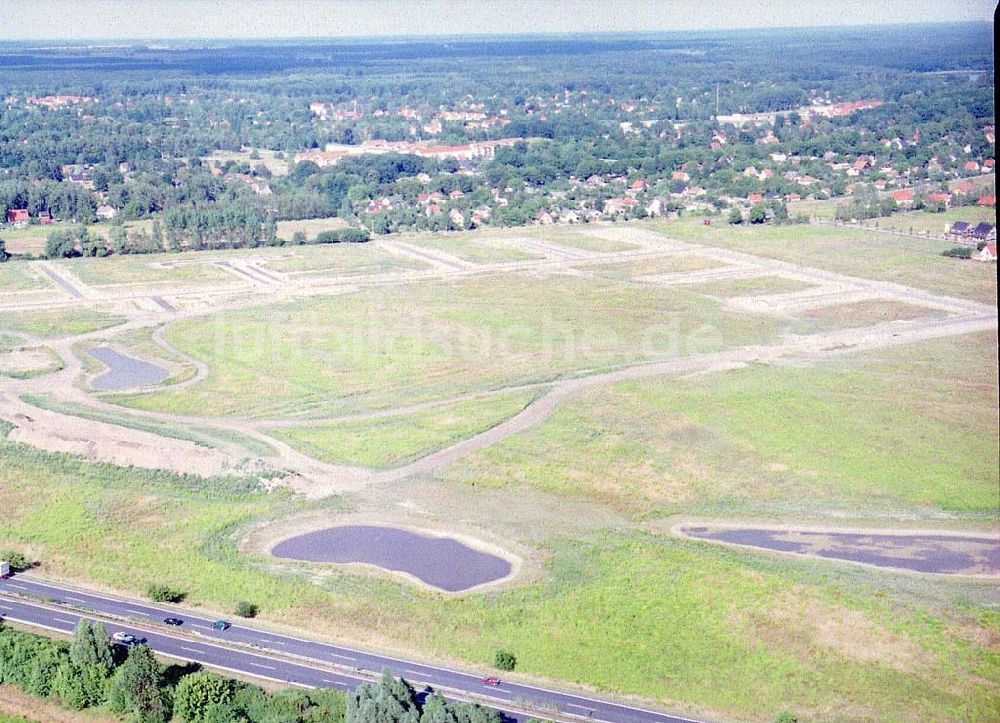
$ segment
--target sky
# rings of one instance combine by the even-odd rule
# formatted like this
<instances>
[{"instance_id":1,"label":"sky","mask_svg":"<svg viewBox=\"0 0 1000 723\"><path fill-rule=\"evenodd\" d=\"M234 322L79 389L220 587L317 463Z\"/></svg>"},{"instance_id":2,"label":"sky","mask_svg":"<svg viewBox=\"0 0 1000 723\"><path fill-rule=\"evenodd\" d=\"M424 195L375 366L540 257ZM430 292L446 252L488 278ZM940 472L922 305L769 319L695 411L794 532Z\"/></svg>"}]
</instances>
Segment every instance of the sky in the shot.
<instances>
[{"instance_id":1,"label":"sky","mask_svg":"<svg viewBox=\"0 0 1000 723\"><path fill-rule=\"evenodd\" d=\"M805 0L529 0L0 0L4 22L0 25L0 40L231 38L336 37L646 31L840 25L870 25L902 23L992 20L996 0Z\"/></svg>"}]
</instances>

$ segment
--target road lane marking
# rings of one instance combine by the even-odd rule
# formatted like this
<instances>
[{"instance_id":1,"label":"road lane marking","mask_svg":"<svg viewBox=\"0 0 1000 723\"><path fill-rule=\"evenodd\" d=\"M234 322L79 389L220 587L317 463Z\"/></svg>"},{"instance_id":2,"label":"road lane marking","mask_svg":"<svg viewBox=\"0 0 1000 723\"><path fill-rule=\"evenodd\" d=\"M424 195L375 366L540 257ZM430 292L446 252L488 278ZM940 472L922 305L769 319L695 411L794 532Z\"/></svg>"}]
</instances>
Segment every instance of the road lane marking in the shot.
<instances>
[{"instance_id":1,"label":"road lane marking","mask_svg":"<svg viewBox=\"0 0 1000 723\"><path fill-rule=\"evenodd\" d=\"M140 611L129 608L124 609L130 613L143 616L151 616L151 613L147 611Z\"/></svg>"},{"instance_id":2,"label":"road lane marking","mask_svg":"<svg viewBox=\"0 0 1000 723\"><path fill-rule=\"evenodd\" d=\"M16 583L5 583L6 586L24 590L28 589L24 586Z\"/></svg>"},{"instance_id":3,"label":"road lane marking","mask_svg":"<svg viewBox=\"0 0 1000 723\"><path fill-rule=\"evenodd\" d=\"M79 603L86 604L86 601L79 598L64 596L64 600L75 602Z\"/></svg>"},{"instance_id":4,"label":"road lane marking","mask_svg":"<svg viewBox=\"0 0 1000 723\"><path fill-rule=\"evenodd\" d=\"M255 667L270 670L276 670L276 668L274 667L256 663L252 662L248 662L249 665Z\"/></svg>"},{"instance_id":5,"label":"road lane marking","mask_svg":"<svg viewBox=\"0 0 1000 723\"><path fill-rule=\"evenodd\" d=\"M196 649L194 649L182 646L179 646L179 649L192 653L203 654L205 653L205 651Z\"/></svg>"},{"instance_id":6,"label":"road lane marking","mask_svg":"<svg viewBox=\"0 0 1000 723\"><path fill-rule=\"evenodd\" d=\"M580 710L588 711L588 712L592 710L591 708L571 703L566 703L566 707L579 709Z\"/></svg>"},{"instance_id":7,"label":"road lane marking","mask_svg":"<svg viewBox=\"0 0 1000 723\"><path fill-rule=\"evenodd\" d=\"M66 624L74 625L77 623L74 621L72 621L60 618L53 617L52 619L57 622L63 623Z\"/></svg>"},{"instance_id":8,"label":"road lane marking","mask_svg":"<svg viewBox=\"0 0 1000 723\"><path fill-rule=\"evenodd\" d=\"M335 653L330 653L331 656L337 658L345 660L354 661L356 661L356 658L354 657L342 655Z\"/></svg>"}]
</instances>

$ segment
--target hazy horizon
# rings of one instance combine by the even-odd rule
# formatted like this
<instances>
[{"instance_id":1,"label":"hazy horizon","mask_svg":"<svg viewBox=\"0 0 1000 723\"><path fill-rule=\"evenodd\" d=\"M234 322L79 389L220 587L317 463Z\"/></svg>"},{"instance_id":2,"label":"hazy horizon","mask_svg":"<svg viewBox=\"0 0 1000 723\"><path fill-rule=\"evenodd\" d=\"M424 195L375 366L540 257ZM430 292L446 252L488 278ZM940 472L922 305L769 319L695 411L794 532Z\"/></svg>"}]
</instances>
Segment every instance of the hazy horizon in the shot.
<instances>
[{"instance_id":1,"label":"hazy horizon","mask_svg":"<svg viewBox=\"0 0 1000 723\"><path fill-rule=\"evenodd\" d=\"M688 0L619 0L613 11L603 4L584 0L552 0L541 10L538 3L527 0L500 0L486 4L469 0L306 0L152 0L140 3L117 0L9 0L5 3L9 20L0 31L0 41L271 40L362 38L386 39L412 37L489 36L612 33L644 33L865 26L870 27L910 24L992 21L995 2L976 0L943 6L925 4L919 0L883 0L861 4L847 0L787 0L762 4L757 0L734 0L719 8Z\"/></svg>"}]
</instances>

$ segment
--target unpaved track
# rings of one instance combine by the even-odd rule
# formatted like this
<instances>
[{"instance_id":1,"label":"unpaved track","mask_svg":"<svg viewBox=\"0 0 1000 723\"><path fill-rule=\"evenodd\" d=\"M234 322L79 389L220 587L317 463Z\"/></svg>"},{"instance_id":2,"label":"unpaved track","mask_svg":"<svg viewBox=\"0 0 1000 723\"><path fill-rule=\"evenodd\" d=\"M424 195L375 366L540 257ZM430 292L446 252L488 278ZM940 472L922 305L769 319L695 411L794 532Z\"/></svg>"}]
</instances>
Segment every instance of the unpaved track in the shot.
<instances>
[{"instance_id":1,"label":"unpaved track","mask_svg":"<svg viewBox=\"0 0 1000 723\"><path fill-rule=\"evenodd\" d=\"M663 376L683 376L724 371L751 363L813 363L836 355L997 328L997 308L890 283L861 279L734 251L665 239L651 240L635 228L638 250L580 255L555 254L539 260L476 265L436 250L421 256L435 267L429 270L408 270L370 276L296 279L280 284L261 284L252 290L233 279L238 288L193 292L183 289L156 294L174 301L196 298L202 301L171 313L156 305L156 311L126 308L130 321L118 327L50 341L38 340L54 349L66 365L62 371L35 380L0 380L0 417L24 427L31 407L17 399L22 394L42 392L104 412L183 427L200 426L234 431L272 446L279 457L270 464L290 474L286 483L310 496L319 497L433 471L539 424L550 416L556 405L585 390L627 381ZM306 296L347 293L368 287L406 284L424 280L537 271L565 271L592 264L619 263L679 254L692 254L727 263L736 274L775 275L809 281L819 287L808 294L740 297L745 310L772 314L781 296L807 304L810 297L820 303L829 298L886 298L948 312L946 318L927 318L785 338L777 344L741 347L717 352L641 363L606 372L536 384L515 385L397 408L318 420L254 420L127 410L94 397L84 389L82 364L71 348L80 341L108 337L127 330L157 326L152 338L166 350L196 367L195 377L172 387L178 389L200 383L211 372L206 364L173 347L163 336L165 322ZM323 424L401 415L498 393L531 389L547 390L515 416L487 430L401 467L382 471L326 463L309 457L266 433L268 428ZM45 412L45 433L56 438L85 429L92 439L91 456L99 456L103 445L112 447L130 435L141 448L162 437L111 425L102 425L71 416ZM87 288L68 304L96 305L102 301L99 289ZM393 253L425 252L398 242L381 242ZM615 228L588 232L597 237L628 230ZM148 299L150 294L139 294L127 299ZM180 440L163 441L164 449ZM29 301L21 309L36 308ZM113 462L122 455L109 454Z\"/></svg>"}]
</instances>

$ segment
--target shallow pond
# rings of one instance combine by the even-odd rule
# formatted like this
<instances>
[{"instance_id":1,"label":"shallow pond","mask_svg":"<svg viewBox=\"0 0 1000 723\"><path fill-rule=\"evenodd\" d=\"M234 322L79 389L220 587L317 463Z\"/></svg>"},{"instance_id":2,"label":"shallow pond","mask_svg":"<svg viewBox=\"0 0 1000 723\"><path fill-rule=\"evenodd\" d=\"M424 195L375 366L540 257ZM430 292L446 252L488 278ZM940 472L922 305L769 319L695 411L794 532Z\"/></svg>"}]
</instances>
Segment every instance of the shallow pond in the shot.
<instances>
[{"instance_id":1,"label":"shallow pond","mask_svg":"<svg viewBox=\"0 0 1000 723\"><path fill-rule=\"evenodd\" d=\"M501 557L476 550L452 538L424 536L404 529L381 526L355 525L340 526L301 535L282 542L273 548L272 554L277 557L302 561L336 563L365 563L388 570L407 573L436 588L451 592L461 591L506 577L511 571L511 563Z\"/></svg>"},{"instance_id":2,"label":"shallow pond","mask_svg":"<svg viewBox=\"0 0 1000 723\"><path fill-rule=\"evenodd\" d=\"M101 374L92 380L91 385L94 389L107 390L124 390L156 384L170 376L168 370L156 365L118 353L109 347L96 347L88 351L89 355L96 359L108 367L108 371Z\"/></svg>"}]
</instances>

